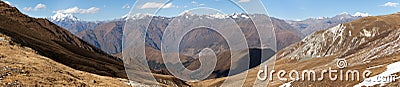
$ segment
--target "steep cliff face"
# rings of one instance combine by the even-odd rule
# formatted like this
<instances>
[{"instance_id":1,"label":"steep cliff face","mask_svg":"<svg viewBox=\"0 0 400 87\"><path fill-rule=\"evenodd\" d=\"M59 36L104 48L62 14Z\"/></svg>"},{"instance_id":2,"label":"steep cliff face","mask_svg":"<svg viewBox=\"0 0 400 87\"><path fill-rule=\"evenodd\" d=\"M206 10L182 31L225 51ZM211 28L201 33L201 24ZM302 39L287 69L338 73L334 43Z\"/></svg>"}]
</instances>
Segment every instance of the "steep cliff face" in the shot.
<instances>
[{"instance_id":1,"label":"steep cliff face","mask_svg":"<svg viewBox=\"0 0 400 87\"><path fill-rule=\"evenodd\" d=\"M297 28L293 27L289 24L283 20L282 20L275 18L271 18L272 20L273 25L275 29L276 40L277 46L277 50L280 50L288 46L301 40L305 35Z\"/></svg>"},{"instance_id":2,"label":"steep cliff face","mask_svg":"<svg viewBox=\"0 0 400 87\"><path fill-rule=\"evenodd\" d=\"M100 48L108 53L114 54L117 53L121 52L122 48L121 44L122 42L122 32L124 24L125 21L114 21L110 22L104 23L99 23L99 26L95 27L97 28L85 30L76 34L79 37L83 40L88 42L97 47Z\"/></svg>"}]
</instances>

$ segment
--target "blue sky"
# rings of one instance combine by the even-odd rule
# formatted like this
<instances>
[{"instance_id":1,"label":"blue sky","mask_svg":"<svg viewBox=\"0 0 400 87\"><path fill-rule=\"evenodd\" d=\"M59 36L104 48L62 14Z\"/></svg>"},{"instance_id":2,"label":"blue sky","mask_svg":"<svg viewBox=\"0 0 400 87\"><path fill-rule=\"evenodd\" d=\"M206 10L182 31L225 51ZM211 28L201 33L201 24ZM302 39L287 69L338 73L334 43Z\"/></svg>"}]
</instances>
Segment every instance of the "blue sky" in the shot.
<instances>
[{"instance_id":1,"label":"blue sky","mask_svg":"<svg viewBox=\"0 0 400 87\"><path fill-rule=\"evenodd\" d=\"M135 0L2 0L10 3L19 9L24 13L34 17L49 17L53 15L57 12L69 13L74 15L81 19L90 21L101 20L111 20L122 16L128 13L132 9L137 13L142 13L148 11L153 11L160 7L162 8L157 15L168 16L175 16L187 10L195 8L212 8L227 14L237 13L241 13L245 12L234 3L247 7L254 7L249 9L256 13L258 12L263 13L261 8L255 7L260 4L254 3L258 0L236 0L232 1L220 0L172 0L162 6L164 2L163 0L150 0L142 2L137 2L134 6ZM370 15L380 15L389 14L397 12L400 12L400 0L325 0L261 0L262 3L270 16L279 18L292 20L305 19L312 17L331 17L344 12L355 14L356 12L367 13Z\"/></svg>"}]
</instances>

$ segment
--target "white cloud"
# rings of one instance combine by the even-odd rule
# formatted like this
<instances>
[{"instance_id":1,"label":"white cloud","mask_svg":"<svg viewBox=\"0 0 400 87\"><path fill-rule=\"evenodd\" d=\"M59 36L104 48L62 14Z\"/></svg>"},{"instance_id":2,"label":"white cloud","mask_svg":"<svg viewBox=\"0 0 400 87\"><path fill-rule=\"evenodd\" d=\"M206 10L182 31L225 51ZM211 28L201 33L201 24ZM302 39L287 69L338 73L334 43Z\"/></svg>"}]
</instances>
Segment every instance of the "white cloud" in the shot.
<instances>
[{"instance_id":1,"label":"white cloud","mask_svg":"<svg viewBox=\"0 0 400 87\"><path fill-rule=\"evenodd\" d=\"M342 12L341 15L345 14L344 15L350 14L347 12Z\"/></svg>"},{"instance_id":2,"label":"white cloud","mask_svg":"<svg viewBox=\"0 0 400 87\"><path fill-rule=\"evenodd\" d=\"M34 9L37 9L35 10L40 9L46 9L46 5L45 5L41 3L40 3L36 5Z\"/></svg>"},{"instance_id":3,"label":"white cloud","mask_svg":"<svg viewBox=\"0 0 400 87\"><path fill-rule=\"evenodd\" d=\"M200 4L197 6L205 6L205 4Z\"/></svg>"},{"instance_id":4,"label":"white cloud","mask_svg":"<svg viewBox=\"0 0 400 87\"><path fill-rule=\"evenodd\" d=\"M239 0L238 2L240 3L249 2L252 0Z\"/></svg>"},{"instance_id":5,"label":"white cloud","mask_svg":"<svg viewBox=\"0 0 400 87\"><path fill-rule=\"evenodd\" d=\"M396 7L400 4L398 3L392 2L388 2L380 6L391 7Z\"/></svg>"},{"instance_id":6,"label":"white cloud","mask_svg":"<svg viewBox=\"0 0 400 87\"><path fill-rule=\"evenodd\" d=\"M70 8L62 10L54 11L54 13L59 13L74 14L94 14L99 12L100 10L100 8L94 7L93 7L86 9L82 9L75 6L75 7Z\"/></svg>"},{"instance_id":7,"label":"white cloud","mask_svg":"<svg viewBox=\"0 0 400 87\"><path fill-rule=\"evenodd\" d=\"M161 8L169 8L173 7L172 3L169 3L164 6Z\"/></svg>"},{"instance_id":8,"label":"white cloud","mask_svg":"<svg viewBox=\"0 0 400 87\"><path fill-rule=\"evenodd\" d=\"M368 13L356 12L353 16L362 16L360 17L372 16Z\"/></svg>"},{"instance_id":9,"label":"white cloud","mask_svg":"<svg viewBox=\"0 0 400 87\"><path fill-rule=\"evenodd\" d=\"M122 9L129 9L130 7L130 5L128 4L126 4L122 6Z\"/></svg>"},{"instance_id":10,"label":"white cloud","mask_svg":"<svg viewBox=\"0 0 400 87\"><path fill-rule=\"evenodd\" d=\"M23 7L23 10L28 11L35 11L31 8L33 7Z\"/></svg>"},{"instance_id":11,"label":"white cloud","mask_svg":"<svg viewBox=\"0 0 400 87\"><path fill-rule=\"evenodd\" d=\"M190 2L193 4L197 4L197 2L195 1Z\"/></svg>"},{"instance_id":12,"label":"white cloud","mask_svg":"<svg viewBox=\"0 0 400 87\"><path fill-rule=\"evenodd\" d=\"M163 3L152 2L149 2L145 3L144 6L143 4L141 8L140 6L140 9L155 8L170 8L174 6L172 5L174 4L170 3L164 5Z\"/></svg>"},{"instance_id":13,"label":"white cloud","mask_svg":"<svg viewBox=\"0 0 400 87\"><path fill-rule=\"evenodd\" d=\"M41 9L46 9L46 5L41 3L37 4L34 8L30 7L23 7L23 10L28 11L37 11Z\"/></svg>"},{"instance_id":14,"label":"white cloud","mask_svg":"<svg viewBox=\"0 0 400 87\"><path fill-rule=\"evenodd\" d=\"M206 5L206 4L195 2L197 1L193 1L190 3L194 6L200 6L201 7ZM187 6L186 5L186 7L187 7Z\"/></svg>"}]
</instances>

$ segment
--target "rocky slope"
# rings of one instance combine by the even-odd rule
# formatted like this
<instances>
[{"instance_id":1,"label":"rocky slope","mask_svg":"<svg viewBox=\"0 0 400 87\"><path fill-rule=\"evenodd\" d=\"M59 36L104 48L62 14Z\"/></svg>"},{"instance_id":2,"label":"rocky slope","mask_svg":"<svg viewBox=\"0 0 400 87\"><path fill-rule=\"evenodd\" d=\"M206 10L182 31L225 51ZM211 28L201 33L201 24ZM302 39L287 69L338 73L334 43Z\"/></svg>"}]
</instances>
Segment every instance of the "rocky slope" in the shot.
<instances>
[{"instance_id":1,"label":"rocky slope","mask_svg":"<svg viewBox=\"0 0 400 87\"><path fill-rule=\"evenodd\" d=\"M0 35L0 85L5 87L26 86L87 86L106 86L111 87L109 86L117 87L115 86L124 87L129 87L128 81L120 78L115 78L97 75L81 71L79 71L59 63L46 57L40 55L34 50L28 47L24 47L10 40L12 38L5 35L1 34ZM146 85L137 83L135 84L131 84L131 86L144 86Z\"/></svg>"},{"instance_id":2,"label":"rocky slope","mask_svg":"<svg viewBox=\"0 0 400 87\"><path fill-rule=\"evenodd\" d=\"M0 33L0 86L9 87L18 87L45 86L69 86L92 87L92 86L99 87L145 87L168 86L179 86L184 87L186 84L179 80L171 76L163 75L153 74L156 80L160 82L159 84L142 84L146 81L138 81L140 82L133 81L123 78L112 77L106 76L102 76L82 71L77 70L55 61L47 57L42 56L36 51L31 48L23 46L17 43L13 42L11 37L5 35Z\"/></svg>"},{"instance_id":3,"label":"rocky slope","mask_svg":"<svg viewBox=\"0 0 400 87\"><path fill-rule=\"evenodd\" d=\"M277 60L275 64L274 70L284 70L288 71L292 70L296 70L300 71L305 70L319 70L315 73L321 73L321 70L331 68L335 70L339 70L337 66L337 59L346 59L348 66L345 68L340 70L360 70L358 71L368 70L372 71L371 76L375 76L384 72L389 75L399 75L400 70L389 68L395 64L400 62L400 45L399 47L400 40L400 13L387 15L372 17L367 17L347 23L341 24L329 29L320 31L308 36L304 39L278 52L275 56ZM271 81L268 85L273 86L285 86L281 84L296 86L354 86L358 84L362 86L361 82L363 82L364 78L360 78L360 81L331 81L327 79L323 79L322 81L285 81L277 80L276 72L273 77L275 80ZM258 80L256 82L258 70L264 67L258 67L250 70L246 80L245 86L255 85L254 84L266 83L267 82ZM192 85L202 86L206 83L213 83L205 86L212 86L219 85L227 78L221 78L217 79L209 80L197 83L192 83ZM373 86L385 85L386 86L398 86L398 77L394 82L382 83L369 83ZM232 76L234 79L244 75L238 74L240 75ZM329 78L326 74L322 77ZM264 64L269 64L271 63L264 62ZM317 74L318 78L322 76ZM239 84L234 82L230 84ZM390 74L386 72L390 70ZM283 77L288 77L287 75Z\"/></svg>"},{"instance_id":4,"label":"rocky slope","mask_svg":"<svg viewBox=\"0 0 400 87\"><path fill-rule=\"evenodd\" d=\"M122 62L116 58L109 55L97 48L85 42L72 34L68 31L60 27L45 19L40 19L32 18L22 13L17 9L8 5L1 1L0 10L0 19L4 21L0 21L0 32L11 37L13 41L20 44L31 48L35 50L40 54L50 58L56 61L76 69L85 71L97 74L102 75L117 77L126 77L124 73L124 68Z\"/></svg>"},{"instance_id":5,"label":"rocky slope","mask_svg":"<svg viewBox=\"0 0 400 87\"><path fill-rule=\"evenodd\" d=\"M400 27L399 20L396 20L399 14L393 14L391 15L361 18L362 19L347 23L338 25L331 28L323 31L319 31L307 37L298 43L294 44L283 50L278 54L277 58L282 58L284 57L299 60L310 58L325 57L333 55L341 55L337 57L342 58L361 51L379 51L376 53L371 53L370 55L366 55L362 58L369 58L380 57L377 55L389 55L389 53L396 52L397 46L397 32Z\"/></svg>"}]
</instances>

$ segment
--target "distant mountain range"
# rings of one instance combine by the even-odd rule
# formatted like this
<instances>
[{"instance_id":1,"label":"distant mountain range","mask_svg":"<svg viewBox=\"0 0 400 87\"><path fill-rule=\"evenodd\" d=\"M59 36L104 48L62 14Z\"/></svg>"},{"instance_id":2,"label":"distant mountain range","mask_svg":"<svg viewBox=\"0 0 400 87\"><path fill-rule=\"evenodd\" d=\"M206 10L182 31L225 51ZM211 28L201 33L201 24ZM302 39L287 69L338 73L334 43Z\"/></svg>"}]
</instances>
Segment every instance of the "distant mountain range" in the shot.
<instances>
[{"instance_id":1,"label":"distant mountain range","mask_svg":"<svg viewBox=\"0 0 400 87\"><path fill-rule=\"evenodd\" d=\"M300 21L296 21L288 20L287 21L290 25L298 29L300 29L303 34L306 35L312 34L313 32L326 29L337 25L343 23L350 22L363 17L363 16L352 15L347 13L343 13L341 14L340 14L330 18L328 17L311 18L304 20Z\"/></svg>"},{"instance_id":2,"label":"distant mountain range","mask_svg":"<svg viewBox=\"0 0 400 87\"><path fill-rule=\"evenodd\" d=\"M56 13L56 14L48 19L60 26L65 28L79 37L95 46L100 48L105 51L109 53L116 54L121 52L121 44L122 30L124 26L125 22L128 18L137 20L144 19L149 19L153 15L145 14L138 14L131 17L124 16L120 19L116 19L111 21L91 22L83 21L71 15L67 14ZM303 37L316 31L325 29L336 25L342 23L350 22L362 17L360 16L354 16L344 13L331 18L326 17L324 18L312 18L305 20L301 21L297 21L283 20L271 17L273 23L276 28L277 41L278 49L281 49L289 45L302 39ZM156 36L162 36L162 31L168 24L171 18L163 17L155 17L157 22L152 22L155 29L159 30L149 31L155 35L151 38L148 38L156 41L147 42L149 45L159 50L159 41L162 37L154 37ZM243 14L234 14L230 15L224 14L214 14L203 16L198 16L191 14L181 14L189 18L212 18L216 20L219 19L226 19L230 18L237 19L242 19L236 21L239 23L245 22L249 15ZM242 28L247 28L250 26L245 26Z\"/></svg>"},{"instance_id":3,"label":"distant mountain range","mask_svg":"<svg viewBox=\"0 0 400 87\"><path fill-rule=\"evenodd\" d=\"M98 26L92 29L90 28L85 29L78 33L76 35L87 42L109 53L119 55L121 58L122 46L122 36L124 27L126 20L138 21L138 25L145 27L149 24L145 23L141 23L140 21L153 19L149 25L148 36L146 39L146 45L155 50L151 55L159 55L160 45L164 31L173 18L175 20L188 21L186 22L181 22L172 28L183 28L187 27L191 20L207 19L211 20L200 24L204 24L211 23L217 25L223 25L224 21L228 21L233 18L242 30L248 41L249 48L259 48L260 46L257 33L253 24L249 18L254 16L254 21L259 20L256 18L267 18L268 16L260 14L233 14L229 15L223 14L201 15L186 13L172 18L159 16L155 16L147 14L137 14L129 17L127 16L111 21L107 21L98 23ZM320 27L315 30L311 29L313 31L321 30L324 28L330 27L336 24L348 22L349 21L340 21L341 19L346 20L354 20L360 18L346 14L342 14L332 18L318 19L310 19L303 21L287 21L271 17L272 24L275 28L277 47L278 50L282 49L302 39L306 35L301 31L309 29L301 29L295 24L303 24L314 25L324 25L322 26L316 26L311 28ZM227 56L223 55L229 48L226 42L220 35L205 28L203 29L199 29L188 33L183 39L181 43L181 52L185 56L183 60L188 60L184 63L189 67L195 67L199 66L194 59L198 57L197 55L203 47L207 47L211 48L220 56L220 60L226 60ZM147 58L150 62L151 68L157 70L163 70L164 64L160 56L151 56L149 54ZM228 75L227 71L229 67L219 68L219 72L215 72L214 76L208 78L214 78ZM324 22L307 22L313 20L319 20ZM165 71L159 71L159 73L169 74ZM221 65L229 65L222 61ZM324 21L335 21L328 23ZM249 54L253 56L258 54ZM271 24L266 26L272 26ZM203 37L197 37L199 36L205 36Z\"/></svg>"},{"instance_id":4,"label":"distant mountain range","mask_svg":"<svg viewBox=\"0 0 400 87\"><path fill-rule=\"evenodd\" d=\"M79 37L95 46L100 48L105 51L112 54L121 52L121 40L122 30L124 26L125 20L129 17L124 17L120 19L109 21L100 22L96 24L93 24L93 22L87 22L76 20L77 18L73 17L55 18L50 19L57 24L66 28L72 32L81 31L81 32L74 33ZM278 19L272 18L274 25L277 25L278 37L278 41L284 44L279 44L278 49L280 49L292 43L300 40L304 36L299 30L289 26L285 21ZM162 17L154 17L154 21L151 25L150 34L151 38L149 38L147 44L159 50L160 40L164 30L172 18ZM211 18L216 20L219 19L226 19L231 18L236 19L237 22L242 24L241 27L244 28L251 28L251 26L247 26L244 24L249 23L248 14L237 14L227 15L219 14L204 16L200 16L189 14L184 14L181 16L185 16L189 18L189 19L196 20L192 18ZM138 14L128 18L137 20L146 19L150 19L151 15L142 14ZM255 32L247 32L248 35ZM251 15L254 16L263 16L261 15ZM68 21L77 21L72 23ZM87 26L88 25L95 25L97 26ZM64 19L61 22L60 19ZM256 38L253 35L252 38ZM87 27L81 27L85 26ZM141 24L144 25L146 24Z\"/></svg>"},{"instance_id":5,"label":"distant mountain range","mask_svg":"<svg viewBox=\"0 0 400 87\"><path fill-rule=\"evenodd\" d=\"M82 30L93 29L99 25L99 23L97 22L90 22L82 20L76 17L71 14L60 13L56 13L56 14L48 18L47 19L56 24L66 29L72 33L74 34L84 31Z\"/></svg>"}]
</instances>

